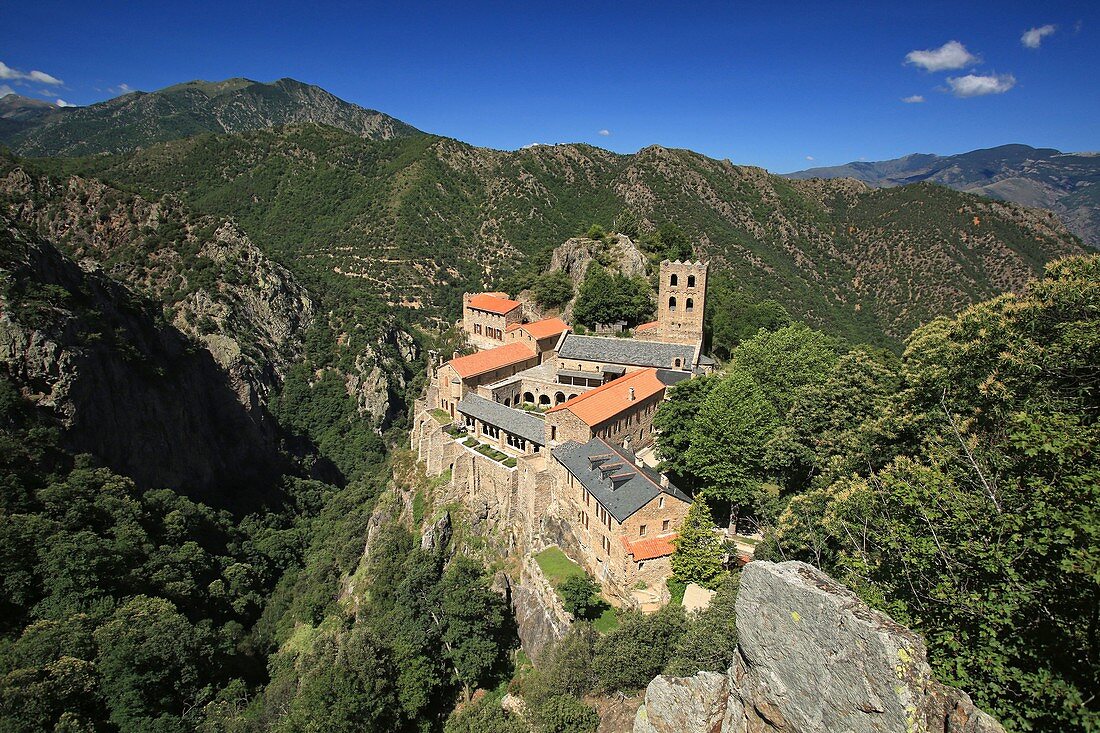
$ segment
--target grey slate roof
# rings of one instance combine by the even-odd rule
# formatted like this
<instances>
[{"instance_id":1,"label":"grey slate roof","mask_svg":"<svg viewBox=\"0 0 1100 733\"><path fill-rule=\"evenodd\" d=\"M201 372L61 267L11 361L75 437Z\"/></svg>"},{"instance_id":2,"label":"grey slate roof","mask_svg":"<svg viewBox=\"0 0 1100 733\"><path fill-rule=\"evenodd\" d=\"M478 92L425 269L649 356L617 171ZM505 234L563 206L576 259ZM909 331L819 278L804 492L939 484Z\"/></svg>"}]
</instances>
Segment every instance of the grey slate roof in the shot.
<instances>
[{"instance_id":1,"label":"grey slate roof","mask_svg":"<svg viewBox=\"0 0 1100 733\"><path fill-rule=\"evenodd\" d=\"M639 466L633 453L625 448L611 445L597 437L583 444L571 440L552 449L551 454L621 523L662 493L686 502L692 501L682 491L671 484L667 487L661 487L659 474L644 466Z\"/></svg>"},{"instance_id":2,"label":"grey slate roof","mask_svg":"<svg viewBox=\"0 0 1100 733\"><path fill-rule=\"evenodd\" d=\"M656 369L656 376L666 387L674 385L687 379L691 378L692 374L688 372L674 370Z\"/></svg>"},{"instance_id":3,"label":"grey slate roof","mask_svg":"<svg viewBox=\"0 0 1100 733\"><path fill-rule=\"evenodd\" d=\"M465 396L457 405L457 409L460 413L470 416L541 446L545 445L545 421L524 411L511 408L471 393Z\"/></svg>"},{"instance_id":4,"label":"grey slate roof","mask_svg":"<svg viewBox=\"0 0 1100 733\"><path fill-rule=\"evenodd\" d=\"M692 367L696 346L688 345L639 340L627 338L611 338L568 334L557 350L560 359L576 359L614 364L673 369L676 357L681 360L681 368L686 370Z\"/></svg>"}]
</instances>

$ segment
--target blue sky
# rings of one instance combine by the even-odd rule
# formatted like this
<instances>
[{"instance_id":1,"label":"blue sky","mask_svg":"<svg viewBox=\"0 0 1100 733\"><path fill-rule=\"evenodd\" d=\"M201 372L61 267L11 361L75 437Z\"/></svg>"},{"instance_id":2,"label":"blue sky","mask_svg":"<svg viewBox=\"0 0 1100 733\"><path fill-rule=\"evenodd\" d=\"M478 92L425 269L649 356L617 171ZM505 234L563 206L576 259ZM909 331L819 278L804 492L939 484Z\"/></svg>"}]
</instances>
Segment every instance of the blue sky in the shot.
<instances>
[{"instance_id":1,"label":"blue sky","mask_svg":"<svg viewBox=\"0 0 1100 733\"><path fill-rule=\"evenodd\" d=\"M952 153L1013 142L1071 150L1100 150L1100 2L822 2L603 3L599 2L427 3L249 3L196 0L190 3L6 2L0 15L0 89L77 104L90 104L129 89L151 90L186 80L243 76L265 82L287 76L324 87L344 99L387 112L424 130L506 150L537 142L587 142L624 153L655 143L782 171L919 152ZM1025 46L1025 31L1054 27L1031 36ZM937 52L909 58L912 51Z\"/></svg>"}]
</instances>

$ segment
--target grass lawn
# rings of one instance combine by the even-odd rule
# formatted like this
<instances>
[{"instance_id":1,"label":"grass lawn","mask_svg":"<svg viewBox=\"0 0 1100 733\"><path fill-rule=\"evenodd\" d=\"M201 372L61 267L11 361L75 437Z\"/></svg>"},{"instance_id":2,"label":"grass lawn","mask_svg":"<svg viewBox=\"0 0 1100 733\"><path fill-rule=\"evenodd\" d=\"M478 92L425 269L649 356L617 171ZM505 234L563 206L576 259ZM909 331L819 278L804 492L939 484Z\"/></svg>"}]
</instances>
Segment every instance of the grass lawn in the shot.
<instances>
[{"instance_id":1,"label":"grass lawn","mask_svg":"<svg viewBox=\"0 0 1100 733\"><path fill-rule=\"evenodd\" d=\"M566 578L575 575L584 575L586 571L569 558L558 547L550 547L535 555L535 559L539 566L556 589Z\"/></svg>"},{"instance_id":2,"label":"grass lawn","mask_svg":"<svg viewBox=\"0 0 1100 733\"><path fill-rule=\"evenodd\" d=\"M449 414L449 413L441 409L437 408L430 411L435 420L442 425L447 425L453 422L453 418Z\"/></svg>"},{"instance_id":3,"label":"grass lawn","mask_svg":"<svg viewBox=\"0 0 1100 733\"><path fill-rule=\"evenodd\" d=\"M599 633L604 634L614 630L618 625L618 619L616 609L610 606L606 606L598 618L594 619L592 623L593 628Z\"/></svg>"},{"instance_id":4,"label":"grass lawn","mask_svg":"<svg viewBox=\"0 0 1100 733\"><path fill-rule=\"evenodd\" d=\"M535 559L541 569L555 589L568 578L575 575L585 575L585 570L567 556L557 547L550 547L535 555ZM617 612L608 604L603 610L600 616L592 621L593 628L600 633L607 633L618 626Z\"/></svg>"}]
</instances>

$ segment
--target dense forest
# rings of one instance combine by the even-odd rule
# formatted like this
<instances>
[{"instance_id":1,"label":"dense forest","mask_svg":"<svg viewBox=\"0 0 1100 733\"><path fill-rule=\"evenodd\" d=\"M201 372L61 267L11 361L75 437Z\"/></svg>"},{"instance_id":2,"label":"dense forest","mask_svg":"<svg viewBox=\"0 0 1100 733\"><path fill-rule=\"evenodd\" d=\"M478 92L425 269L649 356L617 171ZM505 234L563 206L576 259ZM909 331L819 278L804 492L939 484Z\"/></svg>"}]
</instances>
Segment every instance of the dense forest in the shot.
<instances>
[{"instance_id":1,"label":"dense forest","mask_svg":"<svg viewBox=\"0 0 1100 733\"><path fill-rule=\"evenodd\" d=\"M1019 296L1005 295L915 330L902 355L845 343L797 323L761 332L733 347L727 367L718 374L678 385L657 415L660 454L679 480L740 528L747 524L765 531L757 559L802 559L828 571L872 605L926 636L933 668L942 681L966 690L1010 730L1091 731L1100 726L1096 682L1100 677L1100 368L1095 357L1100 339L1100 257L1059 261ZM695 545L681 563L690 578L706 582L715 572Z\"/></svg>"}]
</instances>

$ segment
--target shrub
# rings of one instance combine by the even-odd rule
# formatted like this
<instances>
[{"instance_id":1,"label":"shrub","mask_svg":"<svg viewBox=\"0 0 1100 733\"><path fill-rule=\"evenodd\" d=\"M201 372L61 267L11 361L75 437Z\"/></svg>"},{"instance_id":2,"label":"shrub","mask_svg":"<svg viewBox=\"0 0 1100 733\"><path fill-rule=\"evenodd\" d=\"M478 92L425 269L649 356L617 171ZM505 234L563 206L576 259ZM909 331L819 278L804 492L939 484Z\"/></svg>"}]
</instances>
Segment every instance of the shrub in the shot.
<instances>
[{"instance_id":1,"label":"shrub","mask_svg":"<svg viewBox=\"0 0 1100 733\"><path fill-rule=\"evenodd\" d=\"M600 597L600 587L588 574L584 573L570 576L559 585L557 590L562 599L565 610L580 619L591 619L599 615L602 610L604 603Z\"/></svg>"},{"instance_id":2,"label":"shrub","mask_svg":"<svg viewBox=\"0 0 1100 733\"><path fill-rule=\"evenodd\" d=\"M572 281L565 272L560 270L542 275L536 280L532 289L535 300L539 305L548 308L560 308L565 306L574 295L574 287Z\"/></svg>"},{"instance_id":3,"label":"shrub","mask_svg":"<svg viewBox=\"0 0 1100 733\"><path fill-rule=\"evenodd\" d=\"M596 643L593 667L600 691L609 692L616 691L633 692L646 686L666 665L671 655L671 651L679 642L686 629L686 619L681 606L668 605L656 613L648 616L635 612L622 614L619 626L600 638Z\"/></svg>"}]
</instances>

